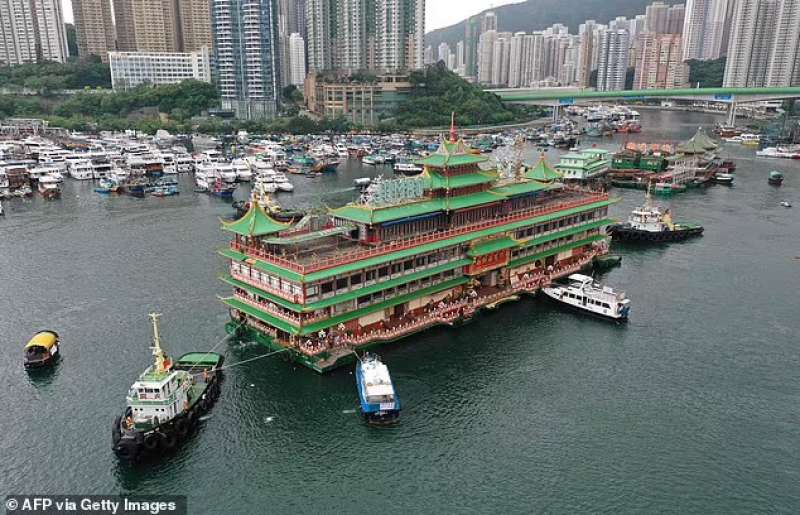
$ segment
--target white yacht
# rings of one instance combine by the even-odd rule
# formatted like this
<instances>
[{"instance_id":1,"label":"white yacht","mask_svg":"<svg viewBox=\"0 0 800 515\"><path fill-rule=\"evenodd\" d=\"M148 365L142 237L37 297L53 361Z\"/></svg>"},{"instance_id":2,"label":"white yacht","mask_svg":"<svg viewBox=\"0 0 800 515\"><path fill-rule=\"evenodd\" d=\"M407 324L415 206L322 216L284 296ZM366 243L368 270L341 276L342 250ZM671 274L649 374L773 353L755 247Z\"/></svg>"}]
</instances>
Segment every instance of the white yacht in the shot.
<instances>
[{"instance_id":1,"label":"white yacht","mask_svg":"<svg viewBox=\"0 0 800 515\"><path fill-rule=\"evenodd\" d=\"M220 178L227 183L233 183L237 182L238 175L236 170L231 163L223 162L218 162L214 163Z\"/></svg>"},{"instance_id":2,"label":"white yacht","mask_svg":"<svg viewBox=\"0 0 800 515\"><path fill-rule=\"evenodd\" d=\"M77 180L90 180L94 178L94 170L92 163L89 159L70 159L68 162L68 172L70 177Z\"/></svg>"},{"instance_id":3,"label":"white yacht","mask_svg":"<svg viewBox=\"0 0 800 515\"><path fill-rule=\"evenodd\" d=\"M235 159L232 161L232 165L236 172L237 176L237 180L241 182L250 182L252 178L252 173L249 163L244 159Z\"/></svg>"},{"instance_id":4,"label":"white yacht","mask_svg":"<svg viewBox=\"0 0 800 515\"><path fill-rule=\"evenodd\" d=\"M41 175L38 180L38 192L46 199L53 199L61 196L61 182L63 182L63 177L59 178L55 174L54 172Z\"/></svg>"},{"instance_id":5,"label":"white yacht","mask_svg":"<svg viewBox=\"0 0 800 515\"><path fill-rule=\"evenodd\" d=\"M29 173L31 181L36 182L40 181L45 175L50 177L49 181L59 183L63 182L63 175L59 166L52 164L48 165L42 165L31 169Z\"/></svg>"},{"instance_id":6,"label":"white yacht","mask_svg":"<svg viewBox=\"0 0 800 515\"><path fill-rule=\"evenodd\" d=\"M290 192L294 190L293 184L291 183L283 172L276 172L273 177L273 181L274 181L276 185L278 190L286 192Z\"/></svg>"},{"instance_id":7,"label":"white yacht","mask_svg":"<svg viewBox=\"0 0 800 515\"><path fill-rule=\"evenodd\" d=\"M194 171L194 165L195 163L191 156L187 153L176 153L174 157L175 163L176 168L178 173L190 173Z\"/></svg>"},{"instance_id":8,"label":"white yacht","mask_svg":"<svg viewBox=\"0 0 800 515\"><path fill-rule=\"evenodd\" d=\"M568 284L556 284L542 289L543 293L552 299L569 306L592 314L617 321L627 321L630 309L630 300L625 297L625 292L616 292L612 288L596 284L591 277L580 274L573 274L568 277Z\"/></svg>"},{"instance_id":9,"label":"white yacht","mask_svg":"<svg viewBox=\"0 0 800 515\"><path fill-rule=\"evenodd\" d=\"M254 177L253 182L253 188L262 191L269 193L273 193L277 191L278 187L274 180L274 174L259 174Z\"/></svg>"},{"instance_id":10,"label":"white yacht","mask_svg":"<svg viewBox=\"0 0 800 515\"><path fill-rule=\"evenodd\" d=\"M349 155L349 153L346 145L340 143L336 145L336 152L338 157L343 158L347 158Z\"/></svg>"},{"instance_id":11,"label":"white yacht","mask_svg":"<svg viewBox=\"0 0 800 515\"><path fill-rule=\"evenodd\" d=\"M195 183L198 188L204 190L209 190L216 181L219 176L215 163L209 162L198 162L195 166Z\"/></svg>"},{"instance_id":12,"label":"white yacht","mask_svg":"<svg viewBox=\"0 0 800 515\"><path fill-rule=\"evenodd\" d=\"M175 161L175 156L171 153L161 153L160 157L163 161L163 175L176 175L178 172Z\"/></svg>"}]
</instances>

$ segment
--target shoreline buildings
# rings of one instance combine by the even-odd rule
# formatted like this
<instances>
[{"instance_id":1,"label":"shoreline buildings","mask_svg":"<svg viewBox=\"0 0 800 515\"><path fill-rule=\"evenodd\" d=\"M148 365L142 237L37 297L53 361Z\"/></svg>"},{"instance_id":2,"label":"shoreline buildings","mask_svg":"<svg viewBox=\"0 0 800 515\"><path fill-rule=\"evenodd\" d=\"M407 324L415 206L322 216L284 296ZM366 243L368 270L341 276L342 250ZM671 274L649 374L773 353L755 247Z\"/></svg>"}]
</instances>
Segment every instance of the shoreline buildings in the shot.
<instances>
[{"instance_id":1,"label":"shoreline buildings","mask_svg":"<svg viewBox=\"0 0 800 515\"><path fill-rule=\"evenodd\" d=\"M156 85L172 84L191 79L210 83L212 79L211 74L209 50L204 47L198 52L167 53L161 52L156 53L138 52L109 52L109 58L112 86L113 90L127 90L143 84Z\"/></svg>"}]
</instances>

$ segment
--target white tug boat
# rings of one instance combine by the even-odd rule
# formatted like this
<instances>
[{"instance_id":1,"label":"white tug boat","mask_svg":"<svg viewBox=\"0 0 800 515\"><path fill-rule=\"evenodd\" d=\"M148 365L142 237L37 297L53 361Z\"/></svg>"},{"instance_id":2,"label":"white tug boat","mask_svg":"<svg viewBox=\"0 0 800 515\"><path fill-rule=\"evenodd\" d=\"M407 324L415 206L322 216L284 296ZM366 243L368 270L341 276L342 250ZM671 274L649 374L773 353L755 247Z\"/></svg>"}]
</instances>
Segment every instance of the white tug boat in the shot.
<instances>
[{"instance_id":1,"label":"white tug boat","mask_svg":"<svg viewBox=\"0 0 800 515\"><path fill-rule=\"evenodd\" d=\"M543 293L552 299L569 306L598 316L616 321L627 321L630 309L630 300L625 297L625 292L616 292L612 288L596 284L592 277L580 274L573 274L568 277L569 282L565 285L559 284L543 288Z\"/></svg>"},{"instance_id":2,"label":"white tug boat","mask_svg":"<svg viewBox=\"0 0 800 515\"><path fill-rule=\"evenodd\" d=\"M212 352L196 352L183 355L174 362L166 354L161 347L158 321L160 314L150 313L153 326L153 344L151 348L155 363L146 369L132 385L127 396L127 406L122 416L117 417L112 426L113 449L119 458L135 461L148 454L156 454L175 449L182 441L186 439L199 422L199 417L209 410L219 396L223 356Z\"/></svg>"}]
</instances>

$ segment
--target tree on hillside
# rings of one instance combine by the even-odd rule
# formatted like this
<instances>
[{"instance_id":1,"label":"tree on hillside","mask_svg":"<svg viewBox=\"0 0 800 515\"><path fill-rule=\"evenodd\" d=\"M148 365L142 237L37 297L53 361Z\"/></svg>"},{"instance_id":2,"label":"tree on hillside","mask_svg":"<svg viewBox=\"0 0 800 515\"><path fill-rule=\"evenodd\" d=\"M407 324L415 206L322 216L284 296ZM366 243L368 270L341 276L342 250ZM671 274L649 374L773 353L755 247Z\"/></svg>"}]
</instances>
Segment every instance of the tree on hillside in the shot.
<instances>
[{"instance_id":1,"label":"tree on hillside","mask_svg":"<svg viewBox=\"0 0 800 515\"><path fill-rule=\"evenodd\" d=\"M696 87L699 83L699 87L722 87L726 60L725 56L715 60L691 60L687 61L689 68L689 82L692 87Z\"/></svg>"}]
</instances>

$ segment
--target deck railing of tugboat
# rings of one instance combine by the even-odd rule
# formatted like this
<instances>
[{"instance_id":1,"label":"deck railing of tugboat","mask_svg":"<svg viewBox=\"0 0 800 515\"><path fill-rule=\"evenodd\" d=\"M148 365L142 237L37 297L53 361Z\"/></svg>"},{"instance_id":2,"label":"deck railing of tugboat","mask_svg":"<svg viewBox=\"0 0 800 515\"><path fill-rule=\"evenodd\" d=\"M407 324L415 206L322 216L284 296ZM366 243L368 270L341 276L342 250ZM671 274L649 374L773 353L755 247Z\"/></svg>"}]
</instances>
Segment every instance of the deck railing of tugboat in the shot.
<instances>
[{"instance_id":1,"label":"deck railing of tugboat","mask_svg":"<svg viewBox=\"0 0 800 515\"><path fill-rule=\"evenodd\" d=\"M531 208L519 211L474 224L467 225L443 231L430 233L410 238L396 240L368 249L360 249L337 256L321 259L309 265L304 265L292 260L267 252L262 249L231 241L230 247L234 250L243 252L249 256L274 264L301 274L305 274L330 268L369 258L418 246L485 229L496 227L535 216L539 216L586 205L601 201L608 200L609 194L602 192L591 192L575 189L583 194L584 198L569 202L559 202Z\"/></svg>"}]
</instances>

